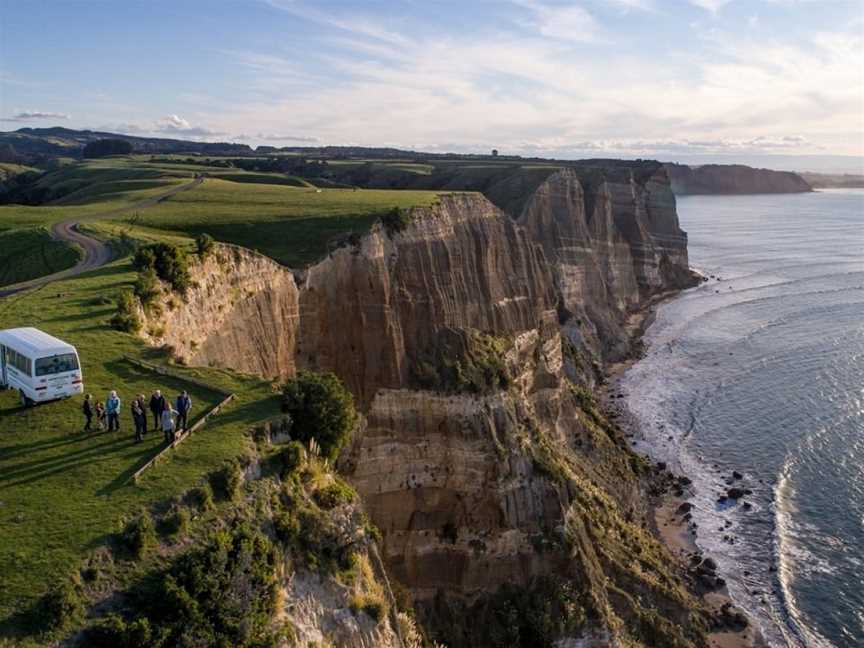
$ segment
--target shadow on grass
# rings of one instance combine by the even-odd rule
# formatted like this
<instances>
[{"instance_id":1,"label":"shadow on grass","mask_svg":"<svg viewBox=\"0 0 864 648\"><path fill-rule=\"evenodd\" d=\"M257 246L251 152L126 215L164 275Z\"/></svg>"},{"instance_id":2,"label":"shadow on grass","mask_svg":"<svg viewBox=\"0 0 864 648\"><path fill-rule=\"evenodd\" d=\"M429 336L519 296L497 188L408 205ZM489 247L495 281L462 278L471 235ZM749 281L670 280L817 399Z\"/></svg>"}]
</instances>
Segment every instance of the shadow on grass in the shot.
<instances>
[{"instance_id":1,"label":"shadow on grass","mask_svg":"<svg viewBox=\"0 0 864 648\"><path fill-rule=\"evenodd\" d=\"M4 470L0 478L0 490L33 483L70 470L105 460L110 459L116 452L132 448L136 445L134 440L125 435L119 438L64 455L31 462L9 470ZM146 445L141 447L142 452L137 455L135 463L124 471L129 473L126 479L160 450L161 446ZM99 494L106 494L117 489L110 486L118 479L116 478L109 485L100 490Z\"/></svg>"},{"instance_id":2,"label":"shadow on grass","mask_svg":"<svg viewBox=\"0 0 864 648\"><path fill-rule=\"evenodd\" d=\"M100 308L98 309L86 310L76 315L65 314L57 317L44 319L45 322L53 322L57 321L64 322L72 322L89 320L95 318L106 318L113 314L118 309L114 308Z\"/></svg>"}]
</instances>

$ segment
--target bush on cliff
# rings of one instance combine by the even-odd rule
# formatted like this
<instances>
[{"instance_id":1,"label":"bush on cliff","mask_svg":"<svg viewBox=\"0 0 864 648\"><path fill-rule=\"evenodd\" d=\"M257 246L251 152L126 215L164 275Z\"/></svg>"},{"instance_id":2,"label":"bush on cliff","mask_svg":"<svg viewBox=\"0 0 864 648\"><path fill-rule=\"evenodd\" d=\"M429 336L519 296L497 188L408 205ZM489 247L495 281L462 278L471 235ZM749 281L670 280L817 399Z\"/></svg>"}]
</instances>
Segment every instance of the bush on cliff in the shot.
<instances>
[{"instance_id":1,"label":"bush on cliff","mask_svg":"<svg viewBox=\"0 0 864 648\"><path fill-rule=\"evenodd\" d=\"M154 304L160 293L160 288L158 276L153 268L147 268L138 273L133 289L134 294L140 301L143 307L148 308Z\"/></svg>"},{"instance_id":2,"label":"bush on cliff","mask_svg":"<svg viewBox=\"0 0 864 648\"><path fill-rule=\"evenodd\" d=\"M231 529L214 532L203 547L194 549L182 555L160 575L146 580L133 594L131 602L137 615L136 620L128 624L118 617L104 620L88 630L87 637L95 640L94 645L143 645L130 643L145 636L147 646L165 648L172 646L212 646L261 647L278 645L280 632L273 622L277 606L279 586L277 576L280 559L272 543L261 533L242 523Z\"/></svg>"},{"instance_id":3,"label":"bush on cliff","mask_svg":"<svg viewBox=\"0 0 864 648\"><path fill-rule=\"evenodd\" d=\"M141 329L142 323L138 314L137 301L132 291L128 290L124 290L119 295L117 302L117 310L110 320L110 325L114 328L121 331L129 333L136 333Z\"/></svg>"},{"instance_id":4,"label":"bush on cliff","mask_svg":"<svg viewBox=\"0 0 864 648\"><path fill-rule=\"evenodd\" d=\"M289 381L283 388L282 410L291 416L292 421L291 434L294 439L307 443L314 438L320 447L322 456L331 460L335 459L347 441L356 422L357 416L352 395L334 374L300 371L295 378Z\"/></svg>"},{"instance_id":5,"label":"bush on cliff","mask_svg":"<svg viewBox=\"0 0 864 648\"><path fill-rule=\"evenodd\" d=\"M511 379L504 356L508 344L506 339L496 337L471 329L442 329L435 340L426 351L418 357L413 367L414 377L421 387L441 392L467 392L483 394L509 388Z\"/></svg>"},{"instance_id":6,"label":"bush on cliff","mask_svg":"<svg viewBox=\"0 0 864 648\"><path fill-rule=\"evenodd\" d=\"M190 286L191 281L188 268L189 262L187 253L177 246L165 243L156 243L138 249L133 257L133 267L141 273L152 269L161 280L170 284L174 290L184 294Z\"/></svg>"},{"instance_id":7,"label":"bush on cliff","mask_svg":"<svg viewBox=\"0 0 864 648\"><path fill-rule=\"evenodd\" d=\"M404 230L410 224L412 219L410 210L395 207L382 216L381 220L383 225L389 236L391 236Z\"/></svg>"},{"instance_id":8,"label":"bush on cliff","mask_svg":"<svg viewBox=\"0 0 864 648\"><path fill-rule=\"evenodd\" d=\"M202 259L204 259L211 254L215 247L215 240L209 234L201 233L195 239L197 255Z\"/></svg>"}]
</instances>

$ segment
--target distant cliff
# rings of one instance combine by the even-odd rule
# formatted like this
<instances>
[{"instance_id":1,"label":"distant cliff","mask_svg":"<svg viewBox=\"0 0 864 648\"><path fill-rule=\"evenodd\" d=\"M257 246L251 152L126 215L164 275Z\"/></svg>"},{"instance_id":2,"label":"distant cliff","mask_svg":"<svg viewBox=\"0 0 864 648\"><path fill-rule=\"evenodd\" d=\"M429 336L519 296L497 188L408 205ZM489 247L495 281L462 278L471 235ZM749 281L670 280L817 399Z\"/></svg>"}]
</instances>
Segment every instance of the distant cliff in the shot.
<instances>
[{"instance_id":1,"label":"distant cliff","mask_svg":"<svg viewBox=\"0 0 864 648\"><path fill-rule=\"evenodd\" d=\"M813 188L797 173L754 168L743 165L705 165L693 167L668 162L665 166L670 178L673 192L677 195L706 194L724 194L795 193L811 192Z\"/></svg>"}]
</instances>

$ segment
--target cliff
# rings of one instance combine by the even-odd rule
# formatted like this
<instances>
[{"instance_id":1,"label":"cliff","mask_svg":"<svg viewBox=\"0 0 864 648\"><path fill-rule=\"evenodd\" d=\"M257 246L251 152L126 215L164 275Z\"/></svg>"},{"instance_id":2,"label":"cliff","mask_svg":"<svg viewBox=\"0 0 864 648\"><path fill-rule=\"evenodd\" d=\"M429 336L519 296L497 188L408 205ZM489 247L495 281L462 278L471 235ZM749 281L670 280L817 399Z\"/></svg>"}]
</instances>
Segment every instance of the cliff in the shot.
<instances>
[{"instance_id":1,"label":"cliff","mask_svg":"<svg viewBox=\"0 0 864 648\"><path fill-rule=\"evenodd\" d=\"M356 244L345 246L296 276L254 253L226 247L192 270L196 287L169 312L149 319L148 340L171 345L186 362L222 365L271 377L286 376L301 368L335 372L354 394L364 420L339 462L381 533L384 562L431 635L453 646L549 645L561 638L597 637L598 645L703 646L708 617L680 581L669 555L646 530L644 480L651 471L598 409L586 387L594 379L590 361L619 358L629 350L625 319L657 295L689 284L685 234L679 228L668 178L659 164L573 168L498 179L491 195L510 211L509 215L478 193L446 195L433 207L415 209L405 223L378 224Z\"/></svg>"},{"instance_id":2,"label":"cliff","mask_svg":"<svg viewBox=\"0 0 864 648\"><path fill-rule=\"evenodd\" d=\"M677 195L700 194L748 194L771 193L800 193L812 191L812 187L802 177L795 173L752 168L744 165L706 165L695 167L671 163L665 165L671 179L673 192Z\"/></svg>"}]
</instances>

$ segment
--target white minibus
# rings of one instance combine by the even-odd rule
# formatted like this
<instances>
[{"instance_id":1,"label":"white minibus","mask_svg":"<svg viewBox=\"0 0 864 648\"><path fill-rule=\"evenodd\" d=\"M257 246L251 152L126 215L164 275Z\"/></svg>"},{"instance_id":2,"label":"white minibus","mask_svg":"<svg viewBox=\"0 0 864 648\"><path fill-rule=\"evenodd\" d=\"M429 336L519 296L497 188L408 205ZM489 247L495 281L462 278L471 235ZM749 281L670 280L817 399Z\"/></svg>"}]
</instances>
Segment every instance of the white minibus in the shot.
<instances>
[{"instance_id":1,"label":"white minibus","mask_svg":"<svg viewBox=\"0 0 864 648\"><path fill-rule=\"evenodd\" d=\"M10 389L18 389L22 402L26 407L41 402L68 397L83 393L83 376L75 347L36 328L28 327L0 330L0 385Z\"/></svg>"}]
</instances>

